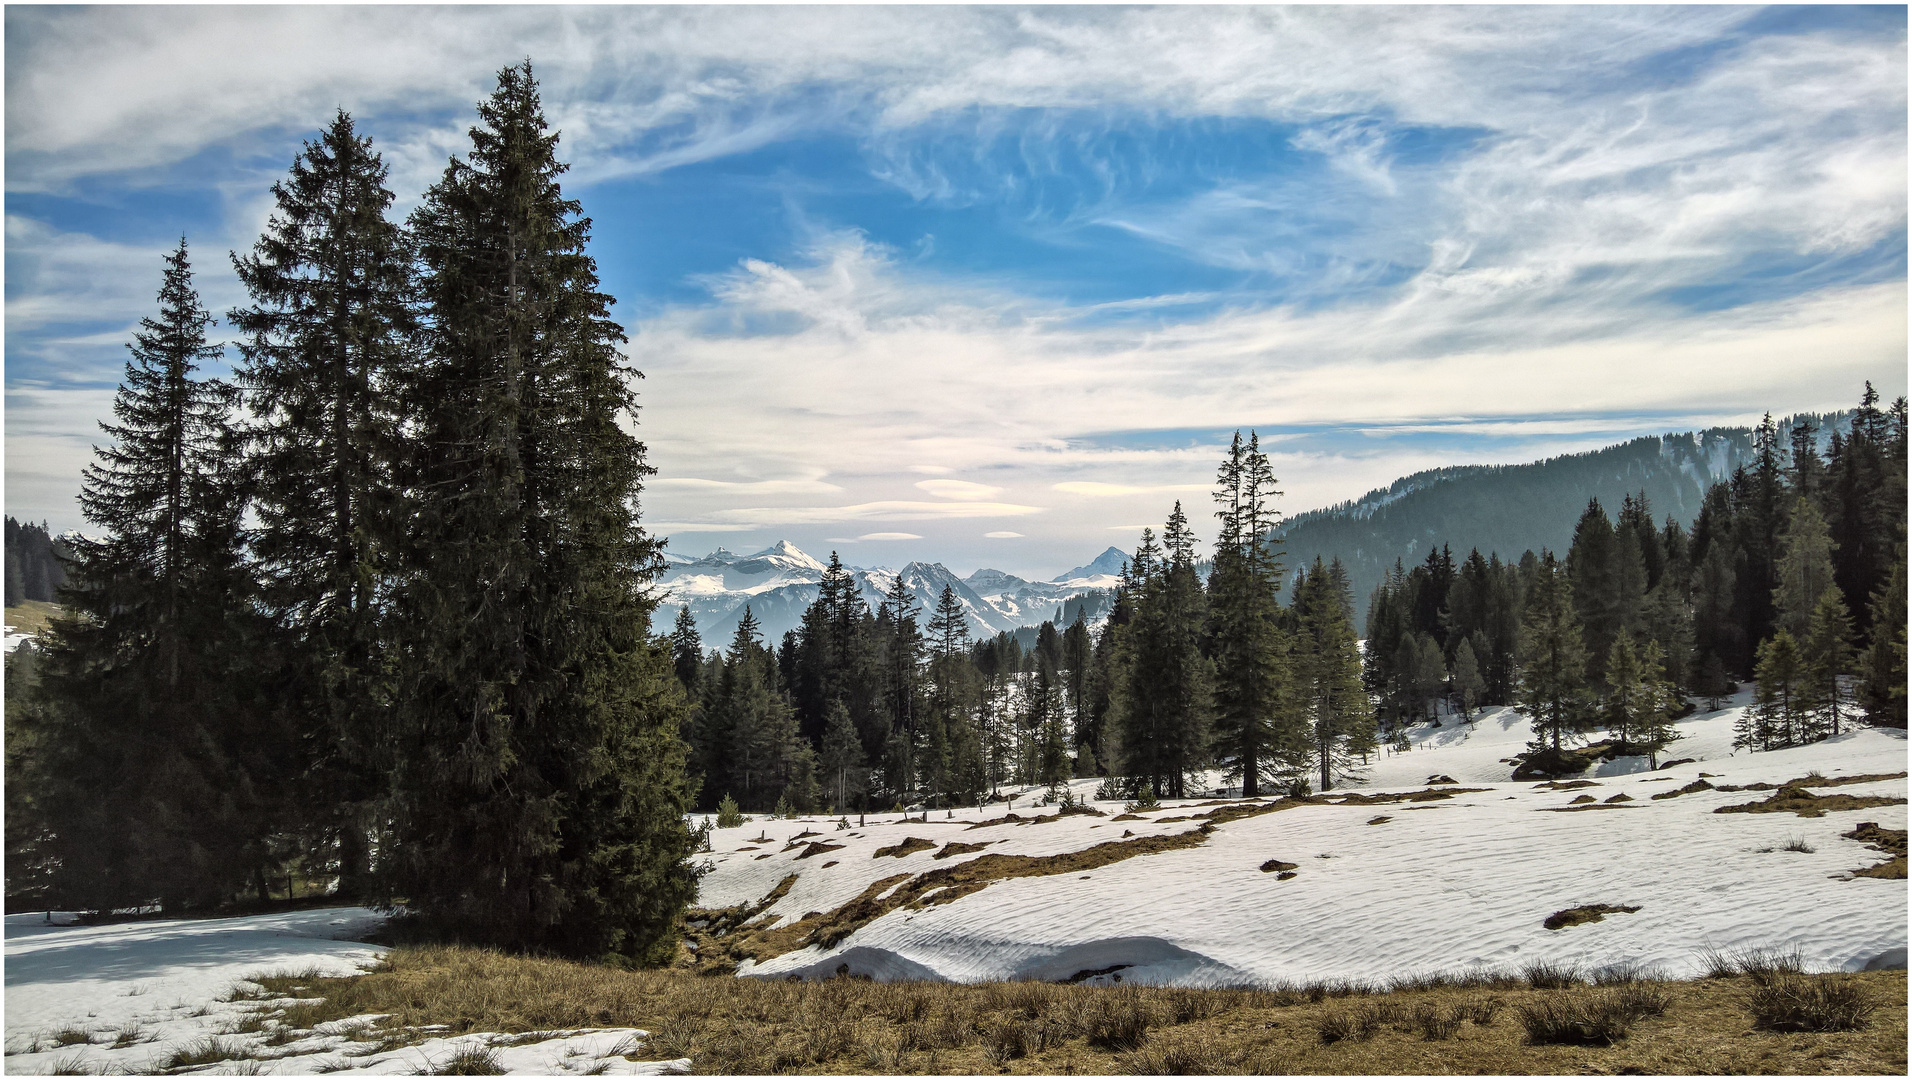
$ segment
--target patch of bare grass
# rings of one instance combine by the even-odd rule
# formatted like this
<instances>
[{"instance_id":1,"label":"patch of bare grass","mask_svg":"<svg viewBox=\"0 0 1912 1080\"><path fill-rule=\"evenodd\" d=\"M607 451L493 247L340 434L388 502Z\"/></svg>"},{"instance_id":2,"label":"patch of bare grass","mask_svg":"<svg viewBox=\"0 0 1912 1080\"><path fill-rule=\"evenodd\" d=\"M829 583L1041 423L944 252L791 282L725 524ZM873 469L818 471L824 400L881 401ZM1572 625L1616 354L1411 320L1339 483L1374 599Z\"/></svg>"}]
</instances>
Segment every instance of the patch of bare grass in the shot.
<instances>
[{"instance_id":1,"label":"patch of bare grass","mask_svg":"<svg viewBox=\"0 0 1912 1080\"><path fill-rule=\"evenodd\" d=\"M1838 1032L1855 1031L1866 1027L1878 1006L1872 995L1857 981L1848 976L1832 975L1808 975L1784 972L1756 980L1747 995L1747 1003L1755 1027L1769 1031L1792 1032Z\"/></svg>"},{"instance_id":2,"label":"patch of bare grass","mask_svg":"<svg viewBox=\"0 0 1912 1080\"><path fill-rule=\"evenodd\" d=\"M1874 822L1862 822L1854 829L1841 835L1845 838L1855 840L1890 856L1886 861L1854 872L1856 876L1903 880L1907 878L1907 830L1884 829Z\"/></svg>"},{"instance_id":3,"label":"patch of bare grass","mask_svg":"<svg viewBox=\"0 0 1912 1080\"><path fill-rule=\"evenodd\" d=\"M1573 926L1604 921L1605 914L1634 913L1640 910L1639 906L1596 904L1592 904L1558 911L1547 917L1543 922L1544 929L1557 930Z\"/></svg>"},{"instance_id":4,"label":"patch of bare grass","mask_svg":"<svg viewBox=\"0 0 1912 1080\"><path fill-rule=\"evenodd\" d=\"M1771 1033L1748 1025L1747 976L1715 981L1590 985L1574 971L1566 989L1534 989L1514 973L1481 971L1405 976L1387 986L1339 980L1276 988L1204 989L1021 982L969 985L872 982L851 977L809 982L699 977L685 970L635 971L465 949L403 949L374 972L357 979L317 981L306 993L325 999L302 1018L386 1014L386 1032L441 1024L450 1033L637 1027L653 1033L635 1051L643 1059L689 1058L698 1073L1037 1073L1281 1072L1299 1074L1647 1072L1651 1073L1818 1072L1904 1074L1905 972L1871 972L1852 975L1880 1004L1862 1031ZM1618 998L1617 1014L1636 1017L1614 1042L1530 1043L1525 1022L1507 1024L1499 1015L1554 1000L1621 994L1635 989L1666 1000L1658 1017L1640 995Z\"/></svg>"}]
</instances>

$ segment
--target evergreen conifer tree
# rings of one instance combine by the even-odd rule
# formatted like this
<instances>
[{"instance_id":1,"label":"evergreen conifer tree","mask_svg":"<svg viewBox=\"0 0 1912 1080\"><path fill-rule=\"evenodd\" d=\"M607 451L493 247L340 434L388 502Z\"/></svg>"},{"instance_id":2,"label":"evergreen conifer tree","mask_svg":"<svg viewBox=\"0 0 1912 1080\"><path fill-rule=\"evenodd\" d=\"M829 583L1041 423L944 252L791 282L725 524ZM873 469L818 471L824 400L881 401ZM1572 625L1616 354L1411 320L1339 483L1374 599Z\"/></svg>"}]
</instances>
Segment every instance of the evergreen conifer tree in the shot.
<instances>
[{"instance_id":1,"label":"evergreen conifer tree","mask_svg":"<svg viewBox=\"0 0 1912 1080\"><path fill-rule=\"evenodd\" d=\"M1280 516L1272 501L1280 495L1270 464L1253 431L1245 444L1238 432L1218 472L1215 496L1220 524L1208 587L1211 616L1210 647L1214 662L1215 752L1228 776L1240 778L1244 797L1258 797L1264 780L1291 782L1306 776L1312 741L1294 706L1287 652L1288 644L1279 609L1282 570L1277 535Z\"/></svg>"},{"instance_id":2,"label":"evergreen conifer tree","mask_svg":"<svg viewBox=\"0 0 1912 1080\"><path fill-rule=\"evenodd\" d=\"M1374 724L1371 702L1361 679L1361 669L1351 616L1324 564L1318 557L1308 572L1299 576L1294 607L1298 624L1294 662L1297 685L1304 698L1314 744L1316 773L1321 791L1331 790L1335 781L1353 773L1354 758L1372 752Z\"/></svg>"},{"instance_id":3,"label":"evergreen conifer tree","mask_svg":"<svg viewBox=\"0 0 1912 1080\"><path fill-rule=\"evenodd\" d=\"M670 638L674 671L687 693L695 700L704 659L701 638L687 605L681 605L675 618Z\"/></svg>"},{"instance_id":4,"label":"evergreen conifer tree","mask_svg":"<svg viewBox=\"0 0 1912 1080\"><path fill-rule=\"evenodd\" d=\"M1524 618L1522 677L1519 703L1530 718L1539 740L1558 755L1567 740L1579 734L1583 720L1587 665L1574 606L1572 581L1550 552L1542 552L1534 584L1528 594Z\"/></svg>"},{"instance_id":5,"label":"evergreen conifer tree","mask_svg":"<svg viewBox=\"0 0 1912 1080\"><path fill-rule=\"evenodd\" d=\"M237 394L222 380L194 377L199 367L222 354L205 336L213 320L199 302L184 240L166 259L157 316L141 320L113 406L117 423L100 425L113 440L84 471L80 506L96 533L74 535L75 573L58 597L68 612L45 638L41 691L33 719L39 753L27 783L49 833L35 850L50 871L51 894L64 907L103 909L158 901L168 911L209 907L250 888L267 898L266 868L276 860L271 834L287 826L278 794L293 777L297 744L262 672L275 670L271 638L258 614L257 591L242 557L243 468L229 418Z\"/></svg>"},{"instance_id":6,"label":"evergreen conifer tree","mask_svg":"<svg viewBox=\"0 0 1912 1080\"><path fill-rule=\"evenodd\" d=\"M850 718L847 707L839 700L831 704L820 762L823 781L832 807L839 813L846 813L852 799L859 797L867 790L867 769L860 739Z\"/></svg>"},{"instance_id":7,"label":"evergreen conifer tree","mask_svg":"<svg viewBox=\"0 0 1912 1080\"><path fill-rule=\"evenodd\" d=\"M695 889L681 726L685 705L668 650L648 634L659 545L637 522L645 449L623 426L636 408L616 326L586 247L591 224L559 189L558 135L547 128L529 63L502 70L495 93L481 104L469 156L453 160L413 216L424 303L424 354L408 388L413 526L400 596L404 636L396 800L397 834L386 883L413 911L475 940L581 956L653 957L668 948L674 920Z\"/></svg>"},{"instance_id":8,"label":"evergreen conifer tree","mask_svg":"<svg viewBox=\"0 0 1912 1080\"><path fill-rule=\"evenodd\" d=\"M1852 622L1839 589L1829 586L1821 594L1808 623L1805 638L1800 642L1803 673L1802 693L1812 714L1810 721L1814 737L1837 735L1853 718L1852 694L1845 681L1852 672L1854 651Z\"/></svg>"},{"instance_id":9,"label":"evergreen conifer tree","mask_svg":"<svg viewBox=\"0 0 1912 1080\"><path fill-rule=\"evenodd\" d=\"M1801 686L1803 671L1797 644L1789 632L1782 629L1760 646L1755 674L1757 685L1753 705L1745 710L1736 726L1734 747L1764 750L1795 745L1796 737L1806 722Z\"/></svg>"},{"instance_id":10,"label":"evergreen conifer tree","mask_svg":"<svg viewBox=\"0 0 1912 1080\"><path fill-rule=\"evenodd\" d=\"M1463 717L1470 719L1481 702L1485 687L1471 639L1463 639L1457 648L1452 679Z\"/></svg>"},{"instance_id":11,"label":"evergreen conifer tree","mask_svg":"<svg viewBox=\"0 0 1912 1080\"><path fill-rule=\"evenodd\" d=\"M1890 574L1872 598L1871 619L1874 637L1862 656L1861 702L1868 722L1876 726L1904 728L1907 722L1907 581L1905 547L1902 543Z\"/></svg>"},{"instance_id":12,"label":"evergreen conifer tree","mask_svg":"<svg viewBox=\"0 0 1912 1080\"><path fill-rule=\"evenodd\" d=\"M228 315L241 336L239 380L254 418L250 433L257 477L252 504L259 520L251 541L265 580L263 597L285 638L287 708L314 721L301 742L315 751L303 788L319 801L302 815L316 828L315 841L336 852L339 897L356 898L367 885L369 820L388 762L379 736L390 695L384 676L382 616L393 540L398 388L412 331L409 254L404 234L385 216L395 196L385 187L386 166L342 110L328 129L295 158L289 176L273 185L275 209L252 253L232 260L252 302Z\"/></svg>"},{"instance_id":13,"label":"evergreen conifer tree","mask_svg":"<svg viewBox=\"0 0 1912 1080\"><path fill-rule=\"evenodd\" d=\"M1777 626L1786 629L1799 642L1809 635L1809 626L1822 593L1835 586L1833 560L1835 546L1825 521L1811 501L1801 496L1793 505L1790 522L1780 538L1780 555L1777 565L1777 584L1772 594Z\"/></svg>"}]
</instances>

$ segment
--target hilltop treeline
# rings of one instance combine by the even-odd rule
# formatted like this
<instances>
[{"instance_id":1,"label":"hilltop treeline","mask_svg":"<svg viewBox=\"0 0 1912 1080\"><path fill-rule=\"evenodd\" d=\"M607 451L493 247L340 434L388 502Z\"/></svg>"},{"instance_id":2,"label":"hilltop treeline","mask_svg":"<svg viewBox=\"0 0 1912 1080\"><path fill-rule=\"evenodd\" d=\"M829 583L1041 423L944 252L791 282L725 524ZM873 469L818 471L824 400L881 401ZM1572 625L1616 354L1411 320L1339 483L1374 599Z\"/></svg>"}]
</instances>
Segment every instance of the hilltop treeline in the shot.
<instances>
[{"instance_id":1,"label":"hilltop treeline","mask_svg":"<svg viewBox=\"0 0 1912 1080\"><path fill-rule=\"evenodd\" d=\"M51 602L67 576L61 560L72 556L64 540L50 536L45 524L20 523L8 515L4 521L5 573L4 602L9 607L28 601Z\"/></svg>"},{"instance_id":2,"label":"hilltop treeline","mask_svg":"<svg viewBox=\"0 0 1912 1080\"><path fill-rule=\"evenodd\" d=\"M466 940L636 961L669 949L673 918L695 892L681 723L686 705L665 645L647 633L660 545L638 525L646 451L627 429L636 409L618 330L586 249L590 223L560 189L561 164L528 63L502 71L470 139L405 223L390 221L386 166L343 112L273 187L274 211L256 246L232 260L250 300L225 316L239 338L235 380L208 379L198 369L223 355L195 288L185 240L166 259L156 314L141 321L108 429L114 440L86 470L80 505L94 532L75 540L61 618L33 658L34 688L8 705L8 890L14 902L101 910L157 903L165 912L200 910L318 883L342 898L395 906Z\"/></svg>"},{"instance_id":3,"label":"hilltop treeline","mask_svg":"<svg viewBox=\"0 0 1912 1080\"><path fill-rule=\"evenodd\" d=\"M1754 432L1746 428L1713 428L1708 430L1638 438L1600 449L1516 465L1447 467L1409 475L1356 501L1298 515L1287 525L1285 547L1292 558L1305 562L1317 554L1343 559L1360 603L1364 603L1398 559L1417 560L1431 546L1450 545L1457 554L1476 548L1515 560L1525 550L1566 550L1578 517L1591 498L1615 510L1627 496L1645 496L1658 515L1669 515L1689 527L1702 507L1709 486L1752 458ZM1826 432L1847 423L1847 415L1801 414L1780 426L1806 425Z\"/></svg>"},{"instance_id":4,"label":"hilltop treeline","mask_svg":"<svg viewBox=\"0 0 1912 1080\"><path fill-rule=\"evenodd\" d=\"M1461 560L1443 545L1410 570L1397 562L1369 599L1365 677L1384 718L1398 724L1430 716L1436 701L1520 705L1547 713L1550 737L1608 728L1621 743L1639 743L1638 732L1657 727L1679 691L1714 699L1733 691L1735 680L1757 679L1760 695L1740 742L1763 749L1828 735L1860 714L1874 724L1905 725L1906 402L1882 410L1869 383L1859 407L1825 444L1809 419L1783 433L1769 415L1753 434L1749 461L1707 490L1690 529L1670 514L1657 524L1646 492L1624 496L1613 518L1595 498L1585 506L1564 559L1526 551L1513 563L1475 549ZM1545 659L1554 669L1541 675L1542 647L1559 651Z\"/></svg>"}]
</instances>

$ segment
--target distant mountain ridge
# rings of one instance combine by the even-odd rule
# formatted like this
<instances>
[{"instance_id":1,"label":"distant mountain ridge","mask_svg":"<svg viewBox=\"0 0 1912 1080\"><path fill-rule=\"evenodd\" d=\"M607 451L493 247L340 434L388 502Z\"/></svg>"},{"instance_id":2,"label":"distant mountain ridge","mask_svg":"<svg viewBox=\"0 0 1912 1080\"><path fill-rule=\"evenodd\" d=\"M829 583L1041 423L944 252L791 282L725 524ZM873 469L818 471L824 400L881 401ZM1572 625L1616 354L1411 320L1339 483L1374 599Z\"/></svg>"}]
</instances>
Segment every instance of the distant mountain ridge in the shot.
<instances>
[{"instance_id":1,"label":"distant mountain ridge","mask_svg":"<svg viewBox=\"0 0 1912 1080\"><path fill-rule=\"evenodd\" d=\"M747 606L760 626L764 640L773 644L800 625L803 613L818 595L825 564L784 540L758 552L744 556L719 548L700 558L666 552L667 569L658 582L663 599L652 621L655 629L668 632L679 606L688 606L707 648L723 648L734 635ZM1048 582L1032 582L994 569L979 569L965 580L939 563L911 562L901 569L847 567L866 603L874 610L899 577L920 609L919 625L925 625L946 586L953 590L966 615L972 637L979 638L1039 625L1043 620L1074 619L1077 611L1093 622L1105 616L1112 605L1115 576L1126 556L1113 546L1089 563Z\"/></svg>"},{"instance_id":2,"label":"distant mountain ridge","mask_svg":"<svg viewBox=\"0 0 1912 1080\"><path fill-rule=\"evenodd\" d=\"M1687 527L1697 514L1708 486L1727 477L1752 456L1752 428L1718 427L1701 431L1642 437L1595 450L1516 465L1444 467L1413 474L1357 499L1290 517L1283 530L1284 563L1291 569L1308 565L1315 557L1341 559L1348 571L1356 604L1364 619L1369 596L1398 558L1408 568L1423 560L1432 546L1449 545L1458 561L1472 549L1516 561L1526 550L1564 552L1589 499L1598 499L1612 518L1626 496L1645 492L1656 522L1670 515ZM1777 421L1783 445L1799 420L1815 425L1822 450L1833 427L1846 423L1849 412L1792 416Z\"/></svg>"},{"instance_id":3,"label":"distant mountain ridge","mask_svg":"<svg viewBox=\"0 0 1912 1080\"><path fill-rule=\"evenodd\" d=\"M1564 552L1588 500L1597 498L1612 516L1625 496L1645 492L1657 522L1669 515L1689 527L1709 485L1726 478L1752 455L1752 428L1718 427L1699 431L1642 437L1602 448L1516 465L1454 465L1414 473L1351 501L1294 515L1283 527L1284 564L1292 569L1338 556L1347 568L1361 625L1370 595L1397 559L1409 567L1423 560L1431 546L1449 545L1458 560L1474 547L1512 562L1529 550ZM899 575L927 618L946 584L954 589L968 616L972 637L1032 628L1049 619L1065 625L1080 613L1093 623L1107 615L1127 553L1111 545L1093 560L1046 581L1032 581L989 567L960 578L939 563L910 562L900 572L883 567L850 569L866 602L874 608ZM653 623L666 632L680 604L688 605L708 648L726 646L748 604L772 644L797 625L818 591L824 564L784 540L761 551L744 556L719 548L700 559L667 552L668 569L659 584L666 595ZM1778 421L1782 443L1799 420L1814 424L1822 452L1833 429L1849 422L1849 412L1788 416Z\"/></svg>"}]
</instances>

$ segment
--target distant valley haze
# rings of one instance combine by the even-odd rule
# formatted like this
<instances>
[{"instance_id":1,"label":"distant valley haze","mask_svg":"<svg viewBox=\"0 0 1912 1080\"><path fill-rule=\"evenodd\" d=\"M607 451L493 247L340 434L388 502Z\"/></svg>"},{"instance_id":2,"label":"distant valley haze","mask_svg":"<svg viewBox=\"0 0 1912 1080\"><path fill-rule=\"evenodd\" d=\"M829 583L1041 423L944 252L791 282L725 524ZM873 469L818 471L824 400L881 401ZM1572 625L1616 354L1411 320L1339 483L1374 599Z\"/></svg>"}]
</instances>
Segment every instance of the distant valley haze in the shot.
<instances>
[{"instance_id":1,"label":"distant valley haze","mask_svg":"<svg viewBox=\"0 0 1912 1080\"><path fill-rule=\"evenodd\" d=\"M895 571L940 565L979 598L1016 594L969 578L984 567L1042 585L1161 524L1179 499L1201 541L1212 540L1214 472L1234 431L1260 433L1294 517L1440 466L1529 462L1655 435L1852 407L1867 379L1887 401L1907 392L1906 13L1904 7L1066 7L12 7L7 10L5 511L59 530L84 527L75 498L140 317L153 313L163 254L185 236L217 341L233 342L225 311L246 300L227 253L250 251L272 209L271 185L341 107L384 155L401 219L460 149L501 66L531 58L614 314L627 333L651 465L642 521L680 556L762 552L783 540L812 559ZM730 590L715 565L670 573L683 597ZM1027 599L1046 618L1066 599L1043 587Z\"/></svg>"}]
</instances>

